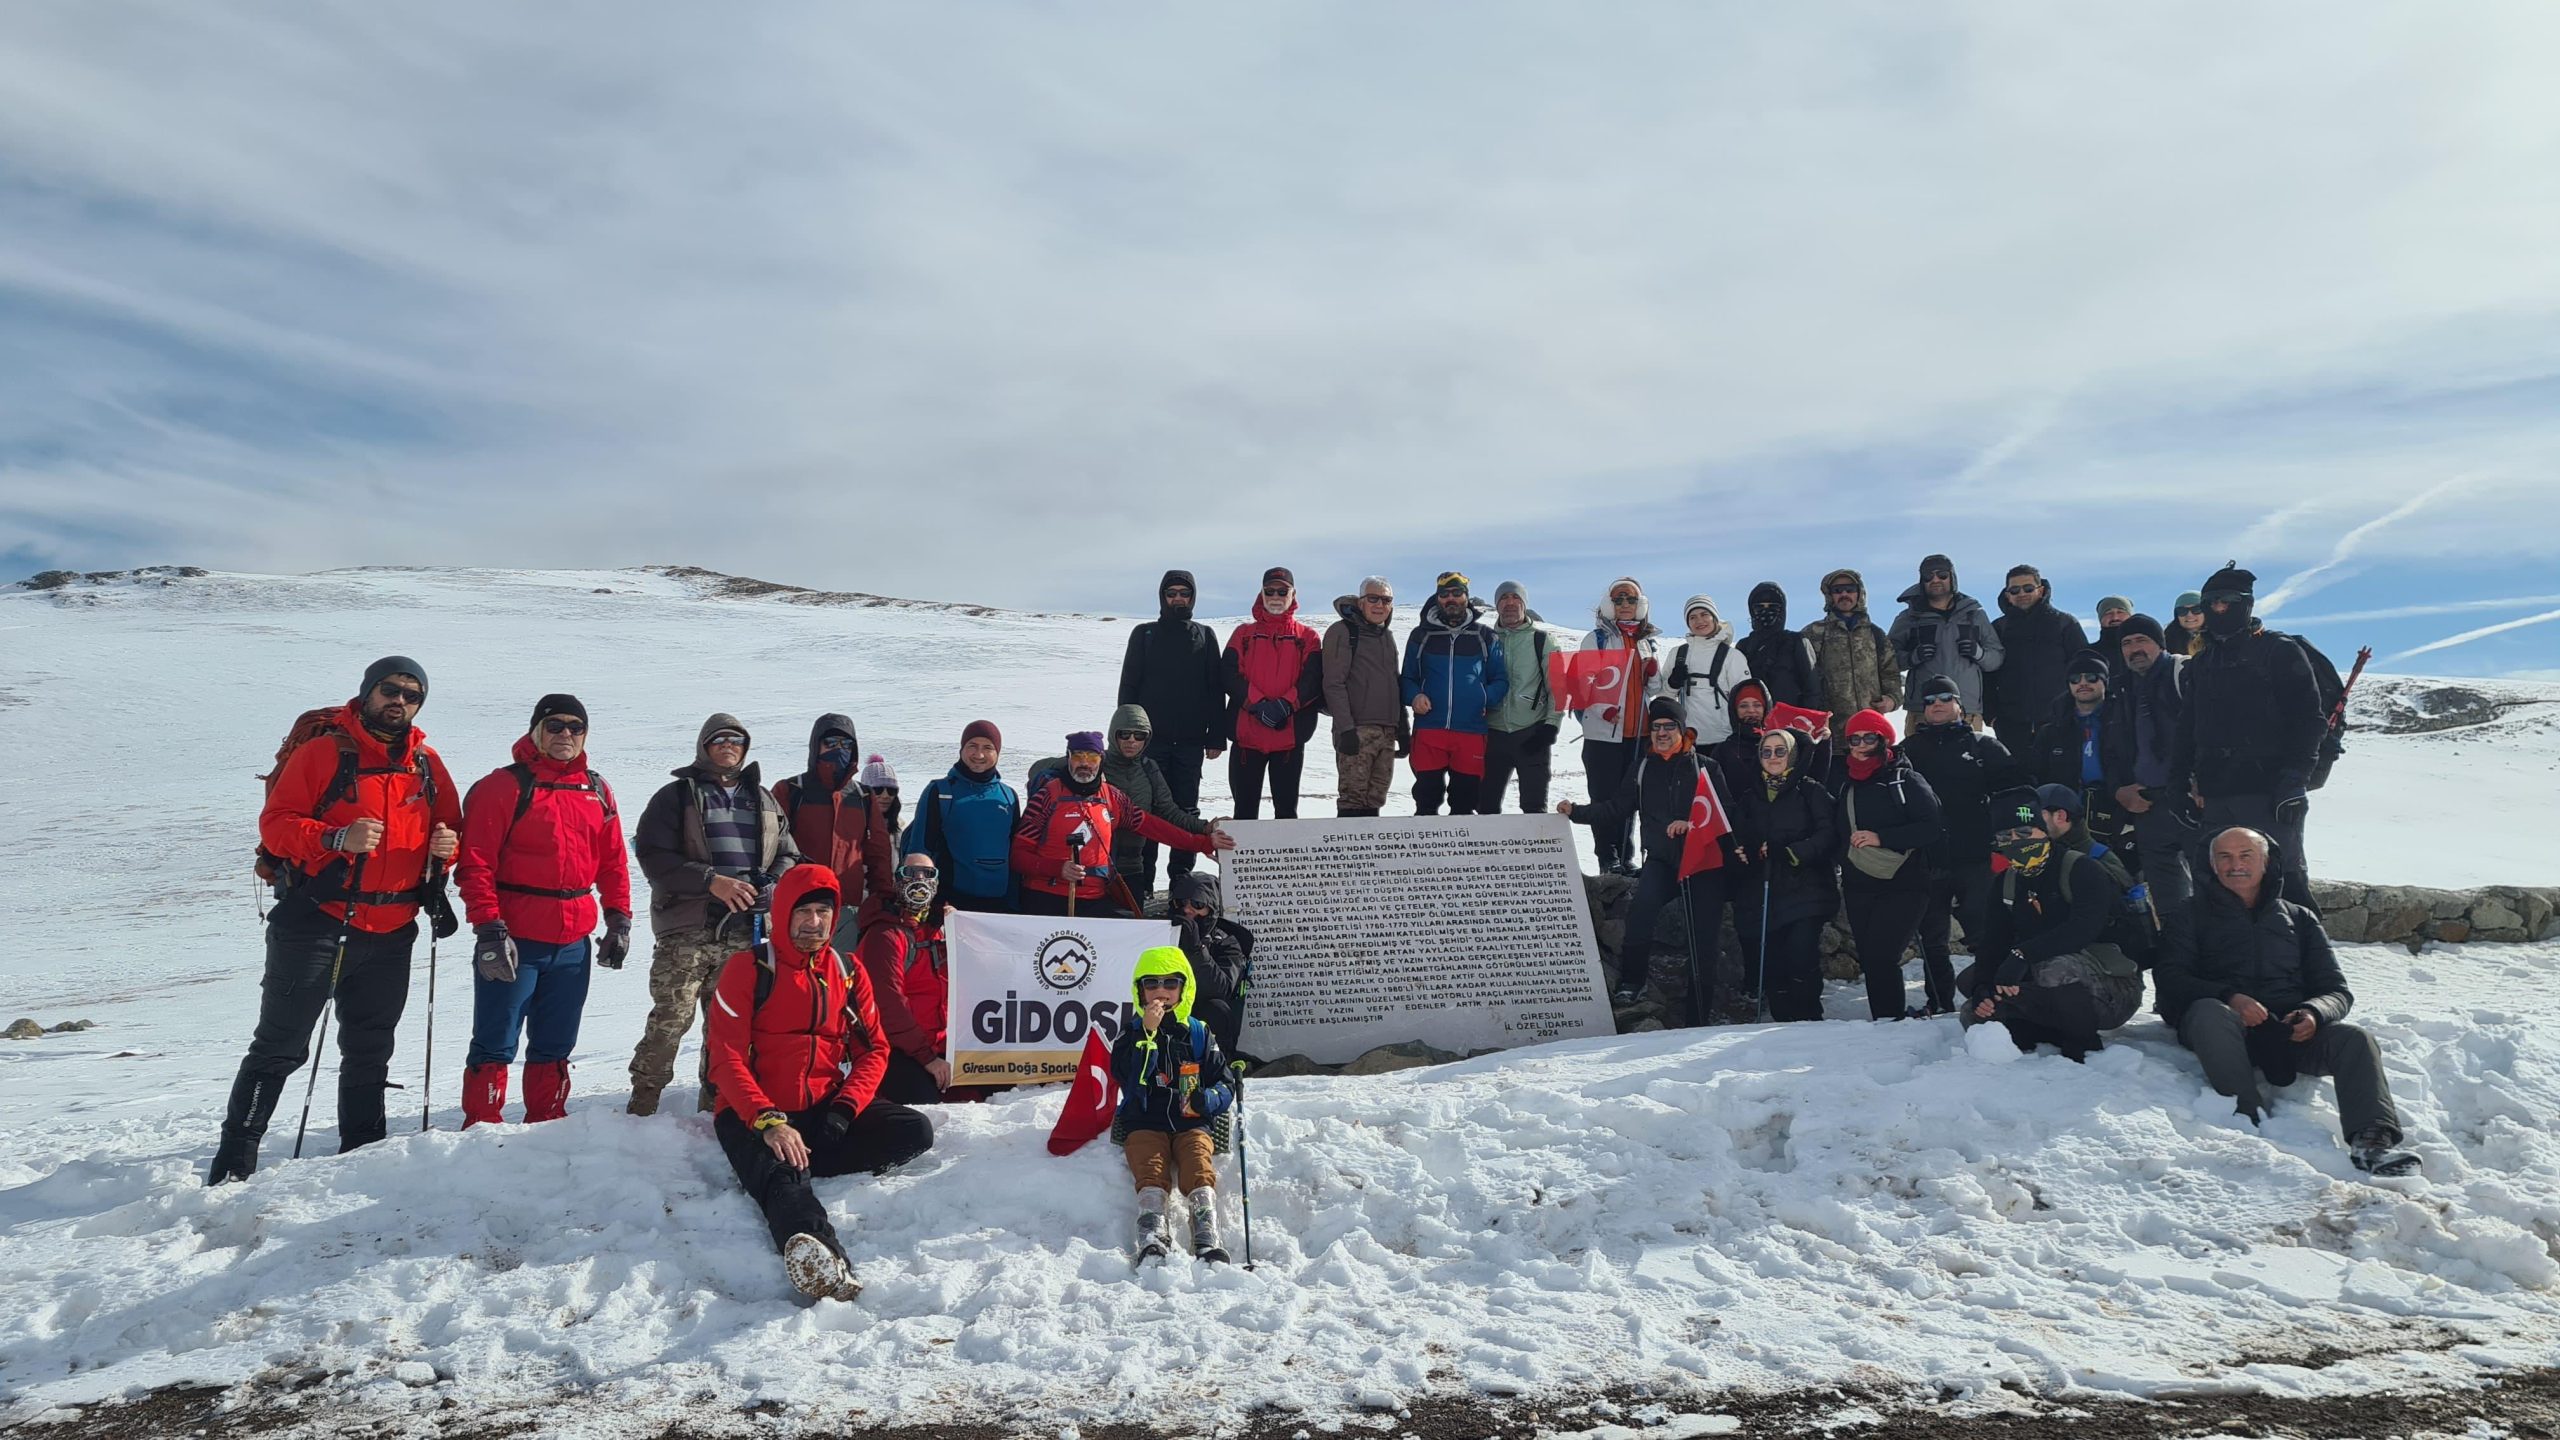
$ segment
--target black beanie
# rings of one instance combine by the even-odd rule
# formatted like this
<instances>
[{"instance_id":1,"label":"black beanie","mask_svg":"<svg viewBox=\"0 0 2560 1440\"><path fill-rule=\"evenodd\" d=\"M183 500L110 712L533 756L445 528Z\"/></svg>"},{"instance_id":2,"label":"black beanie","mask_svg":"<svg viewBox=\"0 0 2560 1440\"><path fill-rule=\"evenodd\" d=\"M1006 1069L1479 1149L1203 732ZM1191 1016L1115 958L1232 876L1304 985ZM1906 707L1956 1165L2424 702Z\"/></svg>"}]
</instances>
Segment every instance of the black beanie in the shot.
<instances>
[{"instance_id":1,"label":"black beanie","mask_svg":"<svg viewBox=\"0 0 2560 1440\"><path fill-rule=\"evenodd\" d=\"M535 706L528 730L538 729L544 720L554 715L571 715L584 724L590 719L583 705L574 695L555 693L544 696Z\"/></svg>"},{"instance_id":2,"label":"black beanie","mask_svg":"<svg viewBox=\"0 0 2560 1440\"><path fill-rule=\"evenodd\" d=\"M1647 707L1647 723L1666 720L1677 724L1685 724L1685 711L1682 701L1674 695L1667 694L1653 697Z\"/></svg>"},{"instance_id":3,"label":"black beanie","mask_svg":"<svg viewBox=\"0 0 2560 1440\"><path fill-rule=\"evenodd\" d=\"M1961 701L1962 695L1961 689L1952 678L1941 674L1934 674L1923 679L1916 691L1916 697L1924 705L1932 700L1941 698Z\"/></svg>"},{"instance_id":4,"label":"black beanie","mask_svg":"<svg viewBox=\"0 0 2560 1440\"><path fill-rule=\"evenodd\" d=\"M2162 628L2156 620L2144 614L2136 613L2117 627L2116 633L2119 644L2126 637L2137 635L2146 636L2156 644L2165 645L2165 636Z\"/></svg>"},{"instance_id":5,"label":"black beanie","mask_svg":"<svg viewBox=\"0 0 2560 1440\"><path fill-rule=\"evenodd\" d=\"M2208 596L2216 592L2235 592L2253 596L2256 576L2250 571L2239 567L2235 560L2211 576L2200 589Z\"/></svg>"},{"instance_id":6,"label":"black beanie","mask_svg":"<svg viewBox=\"0 0 2560 1440\"><path fill-rule=\"evenodd\" d=\"M2111 676L2113 671L2104 652L2094 647L2077 652L2066 665L2064 673L2066 681L2075 676L2095 672L2103 681Z\"/></svg>"},{"instance_id":7,"label":"black beanie","mask_svg":"<svg viewBox=\"0 0 2560 1440\"><path fill-rule=\"evenodd\" d=\"M385 678L395 675L405 674L416 678L418 689L423 693L429 689L428 678L423 667L413 659L398 654L379 658L366 669L358 698L371 694Z\"/></svg>"}]
</instances>

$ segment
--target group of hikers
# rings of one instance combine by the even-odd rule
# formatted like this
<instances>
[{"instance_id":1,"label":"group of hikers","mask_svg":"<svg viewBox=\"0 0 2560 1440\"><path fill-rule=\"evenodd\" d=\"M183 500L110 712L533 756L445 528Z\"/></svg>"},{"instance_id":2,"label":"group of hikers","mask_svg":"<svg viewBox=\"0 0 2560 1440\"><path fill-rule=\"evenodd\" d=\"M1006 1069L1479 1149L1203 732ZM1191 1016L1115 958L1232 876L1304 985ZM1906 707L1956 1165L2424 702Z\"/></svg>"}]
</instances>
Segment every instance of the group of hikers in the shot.
<instances>
[{"instance_id":1,"label":"group of hikers","mask_svg":"<svg viewBox=\"0 0 2560 1440\"><path fill-rule=\"evenodd\" d=\"M429 693L424 664L395 654L369 666L352 701L303 715L280 749L260 822L260 873L275 885L259 1023L235 1081L208 1183L251 1175L269 1122L336 1000L340 1150L379 1141L420 913L438 938L472 927L473 1029L461 1086L465 1127L501 1121L520 1047L526 1122L560 1118L592 968L621 969L632 944L631 856L650 886L650 1014L630 1063L630 1113L654 1114L697 1010L706 1017L697 1100L803 1292L849 1298L856 1285L810 1179L898 1165L932 1146L924 1105L982 1097L950 1082L944 920L952 909L1127 917L1151 910L1161 846L1176 943L1145 952L1112 1059L1144 1253L1163 1254L1172 1194L1186 1197L1196 1253L1220 1259L1208 1136L1233 1104L1250 941L1195 858L1233 847L1220 819L1198 814L1204 765L1226 754L1237 815L1298 816L1305 747L1328 730L1339 761L1338 816L1378 816L1403 758L1417 814L1498 813L1515 782L1523 811L1546 810L1553 746L1571 713L1596 802L1554 807L1595 830L1602 869L1637 876L1616 998L1637 997L1654 919L1677 896L1708 953L1691 959L1691 1023L1712 1015L1716 926L1729 903L1774 1019L1820 1018L1819 931L1845 905L1877 1019L1956 1013L2079 1058L2134 1013L2150 966L2162 1015L2251 1119L2295 1073L2334 1074L2355 1164L2387 1175L2412 1171L2372 1039L2343 1020L2351 1000L2309 901L2300 837L2344 701L2318 652L2253 620L2254 576L2226 565L2160 624L2110 596L2094 644L2032 566L2013 568L1992 621L1933 554L1888 627L1872 621L1856 571L1825 576L1823 618L1790 631L1783 590L1763 582L1738 637L1707 595L1685 601L1683 636L1664 636L1637 581L1612 582L1576 652L1624 652L1604 692L1557 693L1557 637L1508 581L1488 609L1452 570L1399 645L1391 582L1365 578L1321 636L1300 619L1293 573L1265 571L1253 614L1224 641L1193 617L1194 577L1167 572L1156 618L1132 629L1109 730L1076 732L1017 789L1002 777L1003 732L983 718L963 728L955 763L904 806L894 766L863 749L850 715L819 716L800 772L766 786L745 723L716 713L625 839L614 791L588 763L588 712L565 692L539 699L509 761L460 794L415 721ZM1905 1008L1900 959L1916 933L1923 951L1925 1005ZM1703 813L1722 816L1713 864L1697 865L1688 831ZM1950 923L1962 924L1973 964L1951 972Z\"/></svg>"}]
</instances>

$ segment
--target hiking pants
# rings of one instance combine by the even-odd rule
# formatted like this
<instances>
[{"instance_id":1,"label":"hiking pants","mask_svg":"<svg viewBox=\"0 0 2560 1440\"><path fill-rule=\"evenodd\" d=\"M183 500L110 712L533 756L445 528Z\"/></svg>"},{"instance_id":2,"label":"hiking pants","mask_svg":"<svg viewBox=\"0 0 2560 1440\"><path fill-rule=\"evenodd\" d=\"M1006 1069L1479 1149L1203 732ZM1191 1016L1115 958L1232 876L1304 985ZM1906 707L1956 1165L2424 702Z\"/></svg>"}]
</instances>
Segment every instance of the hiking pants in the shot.
<instances>
[{"instance_id":1,"label":"hiking pants","mask_svg":"<svg viewBox=\"0 0 2560 1440\"><path fill-rule=\"evenodd\" d=\"M1997 996L1993 969L1978 960L1956 978L1967 1004L1961 1015L1965 1027L1981 1022L1971 1005L1989 996L1997 1002L1991 1020L2004 1024L2022 1051L2049 1042L2075 1060L2102 1046L2101 1032L2123 1025L2139 1005L2142 984L2138 975L2128 978L2108 975L2087 952L2070 952L2032 965L2016 996Z\"/></svg>"},{"instance_id":2,"label":"hiking pants","mask_svg":"<svg viewBox=\"0 0 2560 1440\"><path fill-rule=\"evenodd\" d=\"M269 917L259 1015L249 1048L237 1072L235 1092L278 1086L305 1063L321 1012L335 994L338 1055L338 1122L341 1154L383 1138L387 1131L385 1094L396 1029L408 998L416 921L382 935L348 927L312 906L289 901L276 907ZM343 964L337 955L341 933L347 938ZM253 1127L262 1131L266 1115L258 1113Z\"/></svg>"},{"instance_id":3,"label":"hiking pants","mask_svg":"<svg viewBox=\"0 0 2560 1440\"><path fill-rule=\"evenodd\" d=\"M2130 817L2141 880L2145 883L2155 910L2164 923L2184 912L2192 896L2192 883L2187 851L2195 836L2170 813L2166 800L2155 802L2149 811Z\"/></svg>"},{"instance_id":4,"label":"hiking pants","mask_svg":"<svg viewBox=\"0 0 2560 1440\"><path fill-rule=\"evenodd\" d=\"M1356 727L1359 748L1355 754L1338 754L1337 816L1377 815L1385 802L1394 778L1397 729L1394 724L1363 724Z\"/></svg>"},{"instance_id":5,"label":"hiking pants","mask_svg":"<svg viewBox=\"0 0 2560 1440\"><path fill-rule=\"evenodd\" d=\"M1955 988L1951 954L1951 923L1961 927L1970 945L1982 932L1989 900L1991 876L1987 857L1981 857L1947 870L1932 869L1928 878L1927 898L1918 921L1918 935L1923 957L1925 1005L1934 1011L1955 1009Z\"/></svg>"},{"instance_id":6,"label":"hiking pants","mask_svg":"<svg viewBox=\"0 0 2560 1440\"><path fill-rule=\"evenodd\" d=\"M2235 1098L2237 1111L2256 1121L2265 1115L2269 1102L2258 1071L2263 1062L2278 1075L2307 1074L2333 1077L2343 1136L2351 1142L2371 1127L2387 1131L2386 1144L2397 1144L2402 1135L2400 1119L2383 1072L2377 1044L2369 1034L2351 1023L2321 1024L2308 1042L2294 1043L2282 1018L2275 1016L2253 1030L2243 1026L2237 1013L2223 1001L2207 998L2194 1001L2177 1023L2178 1038L2200 1060L2207 1080L2218 1093Z\"/></svg>"},{"instance_id":7,"label":"hiking pants","mask_svg":"<svg viewBox=\"0 0 2560 1440\"><path fill-rule=\"evenodd\" d=\"M1632 741L1603 741L1586 739L1582 744L1588 794L1598 801L1616 796L1628 772L1640 757L1640 747ZM1613 825L1593 826L1596 859L1603 870L1633 859L1633 828L1637 816L1631 809Z\"/></svg>"},{"instance_id":8,"label":"hiking pants","mask_svg":"<svg viewBox=\"0 0 2560 1440\"><path fill-rule=\"evenodd\" d=\"M1901 963L1931 894L1928 882L1908 883L1898 873L1893 882L1872 884L1844 878L1843 897L1845 914L1865 982L1872 1019L1901 1019L1907 1008L1907 991ZM1915 856L1905 862L1905 872L1919 862Z\"/></svg>"},{"instance_id":9,"label":"hiking pants","mask_svg":"<svg viewBox=\"0 0 2560 1440\"><path fill-rule=\"evenodd\" d=\"M1137 1190L1157 1189L1187 1195L1199 1188L1215 1186L1213 1135L1206 1127L1181 1131L1131 1130L1124 1142L1125 1159ZM1178 1193L1172 1182L1179 1178Z\"/></svg>"},{"instance_id":10,"label":"hiking pants","mask_svg":"<svg viewBox=\"0 0 2560 1440\"><path fill-rule=\"evenodd\" d=\"M842 1256L842 1249L824 1206L814 1194L811 1181L866 1171L877 1173L904 1163L930 1150L934 1137L932 1121L913 1108L876 1098L853 1119L841 1137L827 1140L820 1124L825 1106L791 1113L790 1123L809 1147L810 1169L803 1171L784 1162L767 1144L764 1135L724 1107L714 1119L715 1135L746 1193L761 1209L778 1252L793 1234L813 1234Z\"/></svg>"},{"instance_id":11,"label":"hiking pants","mask_svg":"<svg viewBox=\"0 0 2560 1440\"><path fill-rule=\"evenodd\" d=\"M1196 741L1172 741L1157 733L1151 740L1144 755L1156 762L1175 801L1185 809L1197 813L1205 759L1205 745ZM1143 906L1154 892L1160 846L1154 841L1145 842L1136 875L1129 876L1136 899ZM1177 850L1170 855L1165 868L1168 879L1191 873L1197 857L1193 852Z\"/></svg>"},{"instance_id":12,"label":"hiking pants","mask_svg":"<svg viewBox=\"0 0 2560 1440\"><path fill-rule=\"evenodd\" d=\"M1515 731L1493 730L1488 735L1482 783L1478 798L1478 814L1501 814L1504 793L1517 773L1521 814L1539 814L1547 812L1555 731L1551 726L1541 725Z\"/></svg>"},{"instance_id":13,"label":"hiking pants","mask_svg":"<svg viewBox=\"0 0 2560 1440\"><path fill-rule=\"evenodd\" d=\"M518 964L516 979L500 983L474 974L474 1018L467 1063L471 1065L514 1063L520 1032L525 1040L525 1062L530 1065L568 1060L576 1045L591 974L591 942L584 938L560 945L516 940Z\"/></svg>"},{"instance_id":14,"label":"hiking pants","mask_svg":"<svg viewBox=\"0 0 2560 1440\"><path fill-rule=\"evenodd\" d=\"M656 1094L673 1079L676 1055L698 1009L707 1011L712 983L729 955L747 946L723 941L709 928L664 931L655 935L649 982L652 1007L629 1067L634 1090ZM707 1073L707 1048L698 1060L699 1110L715 1109L716 1093Z\"/></svg>"},{"instance_id":15,"label":"hiking pants","mask_svg":"<svg viewBox=\"0 0 2560 1440\"><path fill-rule=\"evenodd\" d=\"M1763 914L1755 902L1736 914L1746 952L1743 962L1747 973L1758 971L1770 1018L1781 1021L1822 1020L1820 946L1825 918L1812 916L1770 924L1763 935ZM1755 887L1746 886L1752 902L1758 899Z\"/></svg>"},{"instance_id":16,"label":"hiking pants","mask_svg":"<svg viewBox=\"0 0 2560 1440\"><path fill-rule=\"evenodd\" d=\"M1299 791L1305 756L1303 746L1280 751L1260 751L1238 744L1229 750L1230 785L1237 819L1260 819L1265 774L1269 777L1274 819L1298 819Z\"/></svg>"}]
</instances>

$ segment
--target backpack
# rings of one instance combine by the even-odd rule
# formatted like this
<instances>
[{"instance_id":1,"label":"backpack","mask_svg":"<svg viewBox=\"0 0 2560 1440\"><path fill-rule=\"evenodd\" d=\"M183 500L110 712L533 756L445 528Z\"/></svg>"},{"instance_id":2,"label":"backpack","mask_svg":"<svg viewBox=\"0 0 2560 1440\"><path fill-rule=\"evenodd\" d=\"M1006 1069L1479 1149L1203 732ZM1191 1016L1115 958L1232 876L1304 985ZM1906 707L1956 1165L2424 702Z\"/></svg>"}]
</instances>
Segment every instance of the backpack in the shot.
<instances>
[{"instance_id":1,"label":"backpack","mask_svg":"<svg viewBox=\"0 0 2560 1440\"><path fill-rule=\"evenodd\" d=\"M530 764L515 762L503 768L518 784L518 799L492 857L503 856L515 828L528 812L537 789L595 794L602 807L605 820L618 820L618 809L608 785L590 768L586 784L570 784L536 780ZM593 887L576 890L564 890L527 886L499 880L495 887L502 891L566 900L580 898L588 894Z\"/></svg>"},{"instance_id":2,"label":"backpack","mask_svg":"<svg viewBox=\"0 0 2560 1440\"><path fill-rule=\"evenodd\" d=\"M1726 706L1728 696L1721 679L1723 667L1733 646L1720 639L1704 675L1719 709ZM1668 681L1670 690L1680 697L1685 708L1690 690L1699 678L1688 669L1688 659L1693 646L1685 642L1681 647Z\"/></svg>"},{"instance_id":3,"label":"backpack","mask_svg":"<svg viewBox=\"0 0 2560 1440\"><path fill-rule=\"evenodd\" d=\"M258 777L269 796L291 757L305 744L325 737L334 743L339 758L332 777L311 807L314 819L351 793L360 775L415 773L431 812L435 801L434 774L423 747L412 745L409 767L363 769L356 743L337 722L344 705L308 709L296 718L278 747L270 771ZM258 880L269 886L279 900L296 884L300 875L292 864L261 845L256 849L253 867Z\"/></svg>"},{"instance_id":4,"label":"backpack","mask_svg":"<svg viewBox=\"0 0 2560 1440\"><path fill-rule=\"evenodd\" d=\"M776 967L771 940L767 937L755 941L753 952L757 966L753 1007L748 1018L751 1036L753 1017L770 998L776 984ZM844 1006L847 1040L858 1038L869 1048L882 1043L862 1021L855 999L857 989L845 958L838 954L838 973L844 985ZM848 1065L833 1087L811 1108L822 1108L840 1096L851 1072Z\"/></svg>"},{"instance_id":5,"label":"backpack","mask_svg":"<svg viewBox=\"0 0 2560 1440\"><path fill-rule=\"evenodd\" d=\"M2303 654L2313 677L2323 726L2323 734L2314 766L2306 780L2306 790L2322 789L2343 750L2343 725L2339 707L2344 696L2344 684L2334 663L2304 636L2268 630L2268 635L2290 642Z\"/></svg>"},{"instance_id":6,"label":"backpack","mask_svg":"<svg viewBox=\"0 0 2560 1440\"><path fill-rule=\"evenodd\" d=\"M2121 858L2103 843L2093 841L2087 854L2119 887L2119 904L2095 943L2113 945L2138 967L2149 969L2159 947L2160 920L2150 901L2146 884L2131 874ZM2065 865L2059 876L2061 894L2066 904L2072 901L2071 866ZM2004 901L2014 902L2018 871L2013 868L2004 873Z\"/></svg>"}]
</instances>

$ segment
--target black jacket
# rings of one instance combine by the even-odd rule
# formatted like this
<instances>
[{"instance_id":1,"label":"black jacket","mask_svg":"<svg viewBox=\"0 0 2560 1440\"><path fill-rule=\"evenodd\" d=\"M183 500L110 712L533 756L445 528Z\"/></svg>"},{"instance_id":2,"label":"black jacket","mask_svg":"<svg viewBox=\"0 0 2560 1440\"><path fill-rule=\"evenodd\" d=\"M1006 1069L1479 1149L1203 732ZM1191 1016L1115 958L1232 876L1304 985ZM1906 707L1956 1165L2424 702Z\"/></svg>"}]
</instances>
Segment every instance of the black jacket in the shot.
<instances>
[{"instance_id":1,"label":"black jacket","mask_svg":"<svg viewBox=\"0 0 2560 1440\"><path fill-rule=\"evenodd\" d=\"M1221 887L1215 874L1197 870L1173 878L1168 889L1171 903L1191 901L1208 905L1211 913L1205 923L1187 917L1176 921L1177 942L1192 966L1197 993L1195 1007L1223 1047L1233 1052L1242 1022L1245 997L1249 989L1254 937L1248 927L1224 917Z\"/></svg>"},{"instance_id":2,"label":"black jacket","mask_svg":"<svg viewBox=\"0 0 2560 1440\"><path fill-rule=\"evenodd\" d=\"M1944 842L1945 827L1941 802L1926 779L1910 764L1906 755L1896 753L1865 782L1848 778L1846 757L1836 763L1842 886L1863 889L1879 888L1914 889L1926 886L1929 867L1928 851ZM1852 830L1874 830L1883 848L1916 853L1889 880L1872 878L1848 861L1848 841ZM1854 795L1856 812L1853 823L1849 808Z\"/></svg>"},{"instance_id":3,"label":"black jacket","mask_svg":"<svg viewBox=\"0 0 2560 1440\"><path fill-rule=\"evenodd\" d=\"M1993 624L2005 650L2002 665L1987 676L1991 722L2005 736L2026 736L2043 719L2057 696L2067 695L2063 672L2070 658L2091 646L2080 620L2053 608L2048 595L2020 610L2003 592L1999 604L2000 614Z\"/></svg>"},{"instance_id":4,"label":"black jacket","mask_svg":"<svg viewBox=\"0 0 2560 1440\"><path fill-rule=\"evenodd\" d=\"M2292 638L2255 629L2230 639L2211 641L2183 667L2184 702L2171 761L2171 787L2182 794L2190 780L2208 797L2241 794L2281 795L2304 786L2316 763L2327 726L2309 662Z\"/></svg>"},{"instance_id":5,"label":"black jacket","mask_svg":"<svg viewBox=\"0 0 2560 1440\"><path fill-rule=\"evenodd\" d=\"M1782 925L1805 919L1828 919L1838 904L1835 869L1843 841L1833 795L1801 769L1780 783L1773 797L1763 776L1733 792L1737 851L1748 863L1730 873L1744 903L1756 907L1765 885L1770 897L1770 924ZM1756 854L1763 843L1770 849L1766 863L1759 861Z\"/></svg>"},{"instance_id":6,"label":"black jacket","mask_svg":"<svg viewBox=\"0 0 2560 1440\"><path fill-rule=\"evenodd\" d=\"M1760 625L1757 615L1753 615L1753 628L1734 643L1748 662L1753 677L1762 682L1772 702L1819 709L1824 695L1810 641L1800 632L1786 628L1786 598L1782 589L1766 581L1752 592L1754 603L1766 600L1777 606L1775 628Z\"/></svg>"},{"instance_id":7,"label":"black jacket","mask_svg":"<svg viewBox=\"0 0 2560 1440\"><path fill-rule=\"evenodd\" d=\"M2296 1009L2309 1009L2325 1027L2345 1019L2354 1002L2319 919L2312 911L2280 897L2272 880L2264 885L2259 905L2249 910L2218 879L2200 878L2187 918L2169 928L2155 969L2158 1013L2175 1025L2196 999L2228 1000L2235 994L2248 994L2278 1018Z\"/></svg>"},{"instance_id":8,"label":"black jacket","mask_svg":"<svg viewBox=\"0 0 2560 1440\"><path fill-rule=\"evenodd\" d=\"M1614 794L1575 807L1569 818L1576 823L1609 830L1631 815L1640 817L1644 854L1649 858L1680 855L1686 841L1667 835L1668 824L1691 818L1701 769L1715 775L1720 797L1728 794L1714 762L1691 747L1665 760L1647 745ZM1733 852L1733 835L1723 837L1729 859ZM1730 801L1720 801L1729 816L1732 812Z\"/></svg>"},{"instance_id":9,"label":"black jacket","mask_svg":"<svg viewBox=\"0 0 2560 1440\"><path fill-rule=\"evenodd\" d=\"M2017 984L2020 971L2000 963L2014 951L2028 969L2064 954L2087 950L2102 941L2123 893L2102 865L2085 851L2056 843L2052 860L2035 877L2008 870L1994 885L1984 944L1975 951L2004 983ZM2071 870L2070 896L2065 899L2062 878L2067 867Z\"/></svg>"},{"instance_id":10,"label":"black jacket","mask_svg":"<svg viewBox=\"0 0 2560 1440\"><path fill-rule=\"evenodd\" d=\"M2022 758L2034 784L2060 784L2079 791L2088 787L2083 778L2082 757L2083 734L2081 718L2067 693L2050 707ZM2133 782L2136 742L2131 698L2110 691L2097 712L2100 724L2099 745L2101 808L2114 811L2114 791Z\"/></svg>"},{"instance_id":11,"label":"black jacket","mask_svg":"<svg viewBox=\"0 0 2560 1440\"><path fill-rule=\"evenodd\" d=\"M1212 629L1195 621L1159 619L1132 627L1118 687L1118 705L1137 704L1146 710L1156 739L1169 743L1224 745L1227 703L1222 650Z\"/></svg>"},{"instance_id":12,"label":"black jacket","mask_svg":"<svg viewBox=\"0 0 2560 1440\"><path fill-rule=\"evenodd\" d=\"M1994 830L1987 803L1989 794L2018 782L2021 771L2007 749L1994 736L1976 734L1960 719L1943 725L1921 725L1903 738L1901 753L1927 782L1939 801L1944 823L1943 839L1933 848L1928 863L1942 871L1982 864L1989 856Z\"/></svg>"},{"instance_id":13,"label":"black jacket","mask_svg":"<svg viewBox=\"0 0 2560 1440\"><path fill-rule=\"evenodd\" d=\"M2168 772L2175 748L2178 719L2184 708L2183 657L2165 653L2154 661L2150 671L2130 676L2122 683L2127 705L2132 714L2137 748L2133 774L2138 784L2166 789ZM2146 746L2151 750L2153 773L2147 773L2140 750ZM2175 799L2183 805L2182 794Z\"/></svg>"}]
</instances>

